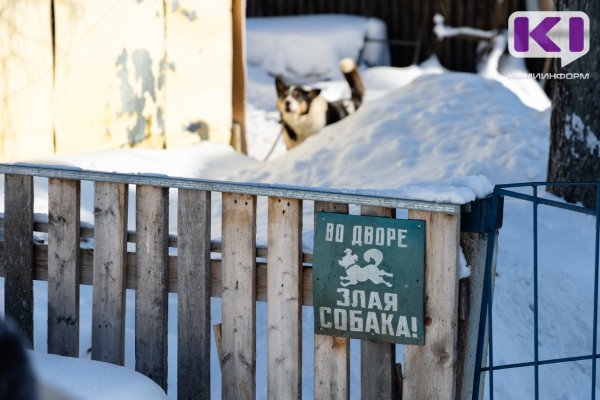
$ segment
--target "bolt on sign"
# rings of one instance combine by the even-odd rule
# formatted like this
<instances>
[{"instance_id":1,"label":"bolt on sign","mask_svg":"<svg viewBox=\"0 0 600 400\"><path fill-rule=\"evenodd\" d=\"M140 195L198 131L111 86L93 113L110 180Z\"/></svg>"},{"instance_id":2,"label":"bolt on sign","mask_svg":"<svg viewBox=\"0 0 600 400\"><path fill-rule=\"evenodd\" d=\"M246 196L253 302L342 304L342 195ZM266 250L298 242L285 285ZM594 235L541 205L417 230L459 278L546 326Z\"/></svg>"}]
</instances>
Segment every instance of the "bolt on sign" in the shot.
<instances>
[{"instance_id":1,"label":"bolt on sign","mask_svg":"<svg viewBox=\"0 0 600 400\"><path fill-rule=\"evenodd\" d=\"M392 219L379 217L359 216L318 212L316 223L313 262L313 299L315 315L315 333L320 334L385 342L418 345L424 345L424 273L425 221Z\"/></svg>"}]
</instances>

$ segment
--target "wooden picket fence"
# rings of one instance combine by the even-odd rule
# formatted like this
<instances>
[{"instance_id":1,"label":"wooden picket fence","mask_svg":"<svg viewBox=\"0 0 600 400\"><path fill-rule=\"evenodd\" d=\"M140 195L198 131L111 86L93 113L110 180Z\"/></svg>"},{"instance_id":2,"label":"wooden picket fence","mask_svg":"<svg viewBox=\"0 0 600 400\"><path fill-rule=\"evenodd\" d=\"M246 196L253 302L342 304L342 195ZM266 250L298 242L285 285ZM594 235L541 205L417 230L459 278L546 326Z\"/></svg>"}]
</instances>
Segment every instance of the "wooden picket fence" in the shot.
<instances>
[{"instance_id":1,"label":"wooden picket fence","mask_svg":"<svg viewBox=\"0 0 600 400\"><path fill-rule=\"evenodd\" d=\"M219 330L223 399L252 399L256 397L256 301L268 301L268 398L273 399L300 399L302 388L302 305L312 305L312 255L302 252L302 206L313 201L315 211L348 213L350 204L361 205L361 214L395 217L396 209L408 209L408 219L426 220L426 346L404 346L404 365L396 365L395 344L361 341L361 398L445 399L468 398L476 343L466 339L478 329L478 282L459 281L457 268L460 241L465 242L468 261L478 270L485 247L485 234L460 232L461 206L326 190L163 177L158 175L118 174L41 166L0 164L0 173L5 174L4 241L1 245L0 275L5 277L5 313L14 318L33 344L33 280L48 280L48 353L79 357L79 285L93 285L92 332L92 359L124 365L125 288L135 289L135 368L167 389L167 293L178 293L177 398L210 398L211 374L210 367L210 297L222 297L222 323ZM349 339L314 334L314 398L319 399L348 399L350 394L349 371ZM34 195L33 177L48 178L48 223L34 221L33 205ZM80 181L94 181L94 227L80 226ZM256 247L257 196L268 196L268 247ZM211 241L211 193L222 192L222 242ZM178 236L168 236L169 187L178 189ZM129 185L136 185L136 231L127 232ZM47 243L33 242L33 232L47 232ZM81 238L93 238L93 248L81 247ZM128 244L135 243L135 253L128 249Z\"/></svg>"}]
</instances>

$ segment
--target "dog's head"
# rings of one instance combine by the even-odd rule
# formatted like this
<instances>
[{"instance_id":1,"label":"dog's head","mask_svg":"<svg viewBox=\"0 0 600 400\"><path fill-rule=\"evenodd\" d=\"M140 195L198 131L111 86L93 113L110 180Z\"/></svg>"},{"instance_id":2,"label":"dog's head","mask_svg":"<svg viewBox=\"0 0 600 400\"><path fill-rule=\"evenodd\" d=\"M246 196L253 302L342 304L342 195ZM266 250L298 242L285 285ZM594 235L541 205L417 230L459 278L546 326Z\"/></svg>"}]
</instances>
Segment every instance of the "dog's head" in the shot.
<instances>
[{"instance_id":1,"label":"dog's head","mask_svg":"<svg viewBox=\"0 0 600 400\"><path fill-rule=\"evenodd\" d=\"M275 82L278 96L277 107L282 115L289 114L293 114L300 115L308 113L312 101L320 94L321 90L319 89L312 89L304 86L288 85L279 77L277 77Z\"/></svg>"}]
</instances>

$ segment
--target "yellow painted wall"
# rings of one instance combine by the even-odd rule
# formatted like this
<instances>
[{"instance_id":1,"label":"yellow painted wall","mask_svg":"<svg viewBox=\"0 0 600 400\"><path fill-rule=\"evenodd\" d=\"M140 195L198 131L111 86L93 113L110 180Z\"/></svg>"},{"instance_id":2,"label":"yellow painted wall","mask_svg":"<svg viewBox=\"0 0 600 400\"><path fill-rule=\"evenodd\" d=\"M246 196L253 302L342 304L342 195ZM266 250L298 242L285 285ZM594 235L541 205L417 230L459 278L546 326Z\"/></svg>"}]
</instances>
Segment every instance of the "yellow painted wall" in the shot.
<instances>
[{"instance_id":1,"label":"yellow painted wall","mask_svg":"<svg viewBox=\"0 0 600 400\"><path fill-rule=\"evenodd\" d=\"M167 104L166 117L167 146L176 146L199 140L200 136L204 137L208 127L209 140L224 143L230 143L231 124L232 46L231 0L169 0L167 8L167 56L169 63L166 72L166 96ZM190 133L194 129L198 133Z\"/></svg>"},{"instance_id":2,"label":"yellow painted wall","mask_svg":"<svg viewBox=\"0 0 600 400\"><path fill-rule=\"evenodd\" d=\"M137 146L179 147L205 139L225 143L230 143L231 121L231 79L232 73L231 0L55 0L55 36L54 81L52 71L52 52L50 0L0 0L0 8L9 6L10 13L3 12L0 18L0 37L11 37L10 42L0 41L0 54L7 62L0 62L0 92L3 96L0 132L1 161L28 160L51 154L54 148L59 153ZM10 28L15 21L27 27L28 36L20 37ZM16 90L20 95L6 96ZM13 57L16 50L21 57Z\"/></svg>"},{"instance_id":3,"label":"yellow painted wall","mask_svg":"<svg viewBox=\"0 0 600 400\"><path fill-rule=\"evenodd\" d=\"M53 151L52 131L53 123L52 100L53 73L50 6L50 1L28 0L0 0L0 159L7 161L32 158L49 154Z\"/></svg>"}]
</instances>

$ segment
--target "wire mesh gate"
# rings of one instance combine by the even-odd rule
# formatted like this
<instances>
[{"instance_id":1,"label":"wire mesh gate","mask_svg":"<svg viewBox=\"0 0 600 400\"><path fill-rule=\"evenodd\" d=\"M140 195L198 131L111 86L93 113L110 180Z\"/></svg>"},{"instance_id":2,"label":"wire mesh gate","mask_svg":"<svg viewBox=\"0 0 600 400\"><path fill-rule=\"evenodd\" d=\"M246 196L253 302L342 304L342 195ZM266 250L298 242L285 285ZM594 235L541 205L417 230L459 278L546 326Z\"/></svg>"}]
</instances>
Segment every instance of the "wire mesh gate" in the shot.
<instances>
[{"instance_id":1,"label":"wire mesh gate","mask_svg":"<svg viewBox=\"0 0 600 400\"><path fill-rule=\"evenodd\" d=\"M596 380L597 360L599 356L597 347L598 329L598 318L600 231L600 182L590 183L560 183L538 182L500 185L496 186L492 195L488 200L489 208L485 229L488 236L484 284L479 327L474 380L472 399L477 400L481 398L484 393L484 379L486 375L488 379L489 399L494 400L494 371L530 367L534 367L534 389L535 399L539 399L539 366L552 364L591 360L592 364L591 383L591 400L596 399ZM563 209L580 214L595 216L595 228L593 318L593 331L592 354L559 358L539 359L539 321L538 308L539 304L538 287L538 257L539 253L538 244L538 209L540 205ZM493 335L493 267L494 242L498 234L498 228L503 209L504 197L512 198L531 203L533 207L533 293L534 333L533 337L534 357L532 361L517 363L501 364L495 365L494 360ZM595 209L567 203L541 197L540 189L552 186L590 186L596 188L596 205ZM531 194L523 193L518 190L531 189Z\"/></svg>"}]
</instances>

